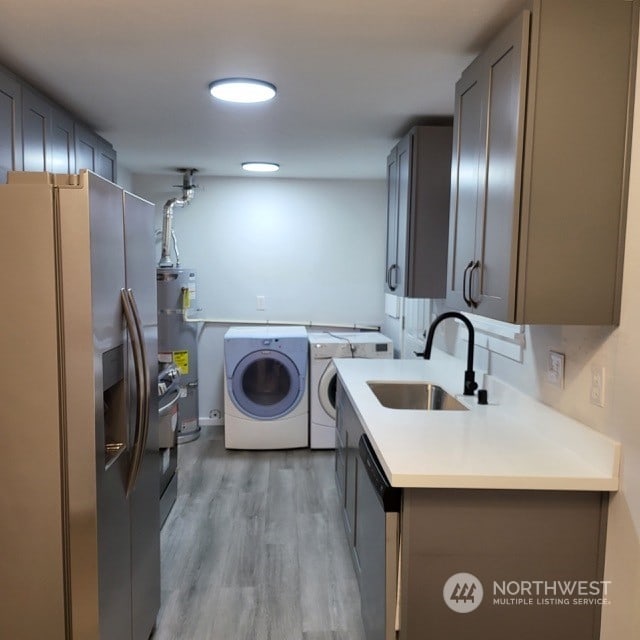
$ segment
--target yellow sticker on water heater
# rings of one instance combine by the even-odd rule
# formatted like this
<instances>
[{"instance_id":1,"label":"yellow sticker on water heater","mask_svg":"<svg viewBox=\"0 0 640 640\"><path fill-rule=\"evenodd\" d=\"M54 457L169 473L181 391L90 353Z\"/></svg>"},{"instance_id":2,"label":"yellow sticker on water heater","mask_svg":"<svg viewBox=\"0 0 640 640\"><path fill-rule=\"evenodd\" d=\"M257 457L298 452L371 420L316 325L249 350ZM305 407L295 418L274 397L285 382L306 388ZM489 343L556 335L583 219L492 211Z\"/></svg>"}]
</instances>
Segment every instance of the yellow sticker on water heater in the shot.
<instances>
[{"instance_id":1,"label":"yellow sticker on water heater","mask_svg":"<svg viewBox=\"0 0 640 640\"><path fill-rule=\"evenodd\" d=\"M189 351L173 351L173 361L179 370L182 375L187 375L189 372Z\"/></svg>"},{"instance_id":2,"label":"yellow sticker on water heater","mask_svg":"<svg viewBox=\"0 0 640 640\"><path fill-rule=\"evenodd\" d=\"M190 289L187 287L183 287L182 290L182 307L183 309L187 309L190 307L191 303Z\"/></svg>"}]
</instances>

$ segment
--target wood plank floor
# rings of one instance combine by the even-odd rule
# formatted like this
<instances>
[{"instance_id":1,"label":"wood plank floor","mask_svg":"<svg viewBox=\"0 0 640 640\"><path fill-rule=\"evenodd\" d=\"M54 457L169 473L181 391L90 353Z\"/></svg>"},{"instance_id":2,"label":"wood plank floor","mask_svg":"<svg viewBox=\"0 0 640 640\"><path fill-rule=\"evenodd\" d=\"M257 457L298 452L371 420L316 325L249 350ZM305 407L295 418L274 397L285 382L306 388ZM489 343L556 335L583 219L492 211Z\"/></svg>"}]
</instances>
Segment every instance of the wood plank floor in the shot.
<instances>
[{"instance_id":1,"label":"wood plank floor","mask_svg":"<svg viewBox=\"0 0 640 640\"><path fill-rule=\"evenodd\" d=\"M199 440L179 446L179 488L178 499L162 531L162 603L152 640L365 640L360 617L359 593L344 533L333 473L333 452L308 450L270 451L225 451L222 430L206 427Z\"/></svg>"}]
</instances>

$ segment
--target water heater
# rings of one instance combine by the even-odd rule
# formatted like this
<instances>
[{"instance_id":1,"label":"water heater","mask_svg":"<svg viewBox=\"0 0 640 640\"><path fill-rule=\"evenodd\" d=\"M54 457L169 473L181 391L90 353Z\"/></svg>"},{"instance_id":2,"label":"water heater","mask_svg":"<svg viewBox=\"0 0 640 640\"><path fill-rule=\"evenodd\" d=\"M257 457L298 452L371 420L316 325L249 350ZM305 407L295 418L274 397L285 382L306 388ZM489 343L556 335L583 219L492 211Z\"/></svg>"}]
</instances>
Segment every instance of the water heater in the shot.
<instances>
[{"instance_id":1,"label":"water heater","mask_svg":"<svg viewBox=\"0 0 640 640\"><path fill-rule=\"evenodd\" d=\"M197 324L185 321L185 312L195 310L197 289L196 284L196 273L193 269L161 267L157 269L158 331L158 357L161 364L174 363L181 373L180 399L178 406L178 444L197 439L201 433L198 423L198 397Z\"/></svg>"}]
</instances>

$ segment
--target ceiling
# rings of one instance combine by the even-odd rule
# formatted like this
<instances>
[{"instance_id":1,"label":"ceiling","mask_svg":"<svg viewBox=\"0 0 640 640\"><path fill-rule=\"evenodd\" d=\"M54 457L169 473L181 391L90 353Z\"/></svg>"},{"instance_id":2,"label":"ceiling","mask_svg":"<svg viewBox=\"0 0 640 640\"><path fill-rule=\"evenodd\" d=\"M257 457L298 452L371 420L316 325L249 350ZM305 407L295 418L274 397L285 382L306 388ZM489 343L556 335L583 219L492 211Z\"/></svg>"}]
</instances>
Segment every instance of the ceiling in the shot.
<instances>
[{"instance_id":1,"label":"ceiling","mask_svg":"<svg viewBox=\"0 0 640 640\"><path fill-rule=\"evenodd\" d=\"M240 176L240 163L251 159L280 162L280 178L383 178L387 152L406 129L428 117L452 115L454 84L459 75L493 33L517 12L523 0L263 0L150 0L134 3L129 0L68 0L54 9L49 0L3 0L0 27L0 61L84 120L115 146L121 166L138 173L171 173L178 167L196 167L203 176ZM208 83L218 77L247 76L266 80L278 86L277 99L267 104L233 105L215 102L208 93Z\"/></svg>"}]
</instances>

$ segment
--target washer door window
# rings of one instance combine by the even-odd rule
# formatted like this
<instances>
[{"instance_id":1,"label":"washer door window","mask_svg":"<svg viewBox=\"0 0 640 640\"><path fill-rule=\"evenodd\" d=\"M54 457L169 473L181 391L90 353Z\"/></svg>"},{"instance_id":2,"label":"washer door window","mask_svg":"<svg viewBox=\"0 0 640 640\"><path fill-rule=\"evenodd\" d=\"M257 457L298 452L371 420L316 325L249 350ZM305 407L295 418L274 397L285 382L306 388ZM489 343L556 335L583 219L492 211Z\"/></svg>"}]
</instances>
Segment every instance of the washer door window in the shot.
<instances>
[{"instance_id":1,"label":"washer door window","mask_svg":"<svg viewBox=\"0 0 640 640\"><path fill-rule=\"evenodd\" d=\"M336 419L336 399L337 377L337 371L333 362L330 362L324 371L320 379L318 386L318 394L320 403L323 409L332 419Z\"/></svg>"},{"instance_id":2,"label":"washer door window","mask_svg":"<svg viewBox=\"0 0 640 640\"><path fill-rule=\"evenodd\" d=\"M261 419L275 419L286 415L297 405L301 395L300 378L298 370L292 360L278 351L264 350L249 354L240 361L235 370L232 377L232 399L239 410L251 417Z\"/></svg>"}]
</instances>

